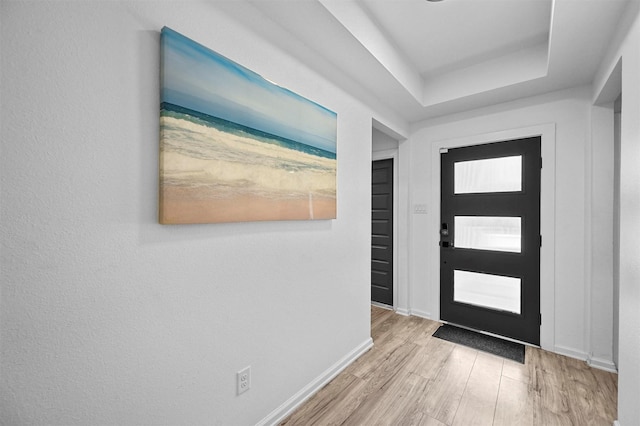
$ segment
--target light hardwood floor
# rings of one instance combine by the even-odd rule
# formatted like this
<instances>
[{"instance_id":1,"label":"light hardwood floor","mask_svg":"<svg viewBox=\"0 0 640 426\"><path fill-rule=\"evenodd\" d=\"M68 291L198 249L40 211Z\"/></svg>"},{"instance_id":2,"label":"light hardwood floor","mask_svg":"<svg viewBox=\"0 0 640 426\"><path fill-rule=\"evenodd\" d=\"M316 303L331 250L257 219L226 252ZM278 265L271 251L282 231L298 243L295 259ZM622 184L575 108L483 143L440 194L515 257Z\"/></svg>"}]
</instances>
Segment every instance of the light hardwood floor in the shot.
<instances>
[{"instance_id":1,"label":"light hardwood floor","mask_svg":"<svg viewBox=\"0 0 640 426\"><path fill-rule=\"evenodd\" d=\"M584 362L530 347L526 347L526 364L521 364L432 337L440 323L415 317L404 317L382 308L372 307L371 319L374 347L346 369L294 412L281 425L423 425L431 426L457 425L542 425L601 425L611 426L617 417L617 375L591 368Z\"/></svg>"}]
</instances>

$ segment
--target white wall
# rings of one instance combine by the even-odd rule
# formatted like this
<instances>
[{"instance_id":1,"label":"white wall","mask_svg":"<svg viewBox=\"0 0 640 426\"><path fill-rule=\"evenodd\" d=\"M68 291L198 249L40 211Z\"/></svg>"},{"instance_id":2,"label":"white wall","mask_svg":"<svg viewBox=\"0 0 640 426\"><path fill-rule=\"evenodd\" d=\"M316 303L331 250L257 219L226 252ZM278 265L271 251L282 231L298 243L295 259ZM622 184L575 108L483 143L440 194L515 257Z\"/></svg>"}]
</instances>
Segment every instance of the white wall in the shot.
<instances>
[{"instance_id":1,"label":"white wall","mask_svg":"<svg viewBox=\"0 0 640 426\"><path fill-rule=\"evenodd\" d=\"M372 151L375 152L391 150L397 150L399 145L399 141L386 134L379 130L372 128Z\"/></svg>"},{"instance_id":2,"label":"white wall","mask_svg":"<svg viewBox=\"0 0 640 426\"><path fill-rule=\"evenodd\" d=\"M411 181L413 203L429 203L433 198L430 188L432 180L440 178L432 170L433 157L438 148L450 140L494 133L516 132L520 129L550 124L555 127L555 165L552 156L545 157L543 146L543 174L552 167L555 174L555 187L543 186L543 202L546 193L555 192L555 207L552 217L555 229L555 242L543 234L543 249L553 243L554 255L542 267L556 272L550 276L554 283L544 282L540 287L552 287L551 297L542 296L543 330L547 327L547 336L541 336L543 341L551 341L546 345L550 350L587 360L591 352L590 341L602 339L598 334L593 340L589 314L596 314L591 307L591 295L590 284L586 284L588 264L592 255L585 252L585 245L591 232L591 226L607 225L611 228L611 222L599 223L600 217L594 217L587 222L587 212L591 218L591 199L587 197L587 179L592 165L587 150L591 145L591 91L588 86L554 93L428 121L416 125L411 137ZM411 245L411 275L412 309L437 318L439 313L438 237L439 207L432 204L427 216L414 215L410 233L413 237ZM594 257L592 267L598 269L600 260ZM611 350L606 354L597 352L602 358L611 357ZM609 326L608 333L609 343L611 338ZM545 316L545 309L551 314ZM610 327L612 319L608 317Z\"/></svg>"},{"instance_id":3,"label":"white wall","mask_svg":"<svg viewBox=\"0 0 640 426\"><path fill-rule=\"evenodd\" d=\"M608 56L603 60L594 84L596 97L607 91L608 84L618 64L622 64L621 80L622 98L620 138L620 203L619 270L619 333L618 362L619 377L618 382L618 419L621 426L637 425L640 420L640 405L637 400L640 393L640 260L638 254L640 250L640 166L640 104L640 2L631 1L625 14L625 20L619 25L619 31L610 47ZM614 92L610 94L612 102L619 92Z\"/></svg>"},{"instance_id":4,"label":"white wall","mask_svg":"<svg viewBox=\"0 0 640 426\"><path fill-rule=\"evenodd\" d=\"M588 229L586 236L585 253L586 264L585 281L587 288L586 296L589 301L585 317L588 322L588 334L585 347L588 351L589 363L595 366L615 371L615 364L613 347L614 325L614 184L614 144L615 128L613 103L591 106L591 137L587 144L586 185L586 199L587 203L586 218Z\"/></svg>"},{"instance_id":5,"label":"white wall","mask_svg":"<svg viewBox=\"0 0 640 426\"><path fill-rule=\"evenodd\" d=\"M225 14L214 1L87 2L1 2L1 38L2 42L0 210L1 278L0 322L1 354L0 424L198 424L245 425L277 418L308 390L369 344L370 208L370 180L372 115L387 121ZM242 64L265 77L338 112L338 220L320 221L164 226L157 224L158 183L159 31L164 24ZM235 373L249 364L252 368L252 389L238 398L235 394Z\"/></svg>"},{"instance_id":6,"label":"white wall","mask_svg":"<svg viewBox=\"0 0 640 426\"><path fill-rule=\"evenodd\" d=\"M640 255L640 187L640 111L640 20L637 21L623 55L623 85L621 147L621 185L620 260L619 365L620 376L619 383L619 418L621 426L632 425L640 420L640 405L637 400L640 393Z\"/></svg>"},{"instance_id":7,"label":"white wall","mask_svg":"<svg viewBox=\"0 0 640 426\"><path fill-rule=\"evenodd\" d=\"M614 190L613 195L614 207L613 234L613 307L613 361L617 366L619 362L618 352L619 346L619 310L620 260L620 169L621 159L620 155L621 141L621 137L620 133L621 127L621 99L619 96L614 111Z\"/></svg>"}]
</instances>

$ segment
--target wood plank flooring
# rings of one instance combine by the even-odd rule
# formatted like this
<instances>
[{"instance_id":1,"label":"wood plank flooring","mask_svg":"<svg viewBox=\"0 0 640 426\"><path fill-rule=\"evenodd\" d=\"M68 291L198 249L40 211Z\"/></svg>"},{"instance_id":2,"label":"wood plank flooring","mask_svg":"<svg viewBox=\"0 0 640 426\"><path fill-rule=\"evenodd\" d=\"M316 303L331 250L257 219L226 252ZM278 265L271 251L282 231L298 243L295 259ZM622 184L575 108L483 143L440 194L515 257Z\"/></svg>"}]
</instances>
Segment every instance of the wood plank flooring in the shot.
<instances>
[{"instance_id":1,"label":"wood plank flooring","mask_svg":"<svg viewBox=\"0 0 640 426\"><path fill-rule=\"evenodd\" d=\"M374 347L346 369L281 423L281 425L413 425L439 426L498 425L514 426L593 425L611 426L617 417L617 375L591 368L586 363L532 347L526 347L526 364L521 364L479 351L432 337L440 323L419 318L401 316L389 310L372 306L371 317Z\"/></svg>"}]
</instances>

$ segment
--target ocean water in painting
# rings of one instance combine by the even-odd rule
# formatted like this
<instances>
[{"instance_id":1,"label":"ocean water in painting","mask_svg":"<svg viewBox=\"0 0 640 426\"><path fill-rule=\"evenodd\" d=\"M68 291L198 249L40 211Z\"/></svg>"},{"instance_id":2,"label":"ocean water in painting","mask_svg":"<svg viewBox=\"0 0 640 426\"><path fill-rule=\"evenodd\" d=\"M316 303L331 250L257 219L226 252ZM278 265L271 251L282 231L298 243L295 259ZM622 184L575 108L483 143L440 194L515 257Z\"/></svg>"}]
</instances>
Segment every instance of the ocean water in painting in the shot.
<instances>
[{"instance_id":1,"label":"ocean water in painting","mask_svg":"<svg viewBox=\"0 0 640 426\"><path fill-rule=\"evenodd\" d=\"M275 85L243 67L165 27L162 33L162 87L160 117L160 222L165 223L195 223L276 220L326 219L336 218L336 114L294 93Z\"/></svg>"},{"instance_id":2,"label":"ocean water in painting","mask_svg":"<svg viewBox=\"0 0 640 426\"><path fill-rule=\"evenodd\" d=\"M217 198L233 197L239 195L253 195L270 199L303 197L335 198L335 183L336 161L335 154L324 150L273 135L171 104L163 103L161 111L161 121L163 177L163 184L186 190L205 190L208 197Z\"/></svg>"}]
</instances>

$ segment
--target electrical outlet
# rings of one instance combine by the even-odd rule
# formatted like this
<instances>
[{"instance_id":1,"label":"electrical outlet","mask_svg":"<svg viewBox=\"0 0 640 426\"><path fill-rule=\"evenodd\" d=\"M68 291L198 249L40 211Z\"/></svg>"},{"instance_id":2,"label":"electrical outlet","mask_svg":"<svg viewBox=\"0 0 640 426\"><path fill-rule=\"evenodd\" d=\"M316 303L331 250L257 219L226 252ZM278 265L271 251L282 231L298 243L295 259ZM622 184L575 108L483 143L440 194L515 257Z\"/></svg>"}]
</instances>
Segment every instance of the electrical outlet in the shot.
<instances>
[{"instance_id":1,"label":"electrical outlet","mask_svg":"<svg viewBox=\"0 0 640 426\"><path fill-rule=\"evenodd\" d=\"M237 396L245 392L250 389L251 383L251 367L249 366L237 372Z\"/></svg>"}]
</instances>

